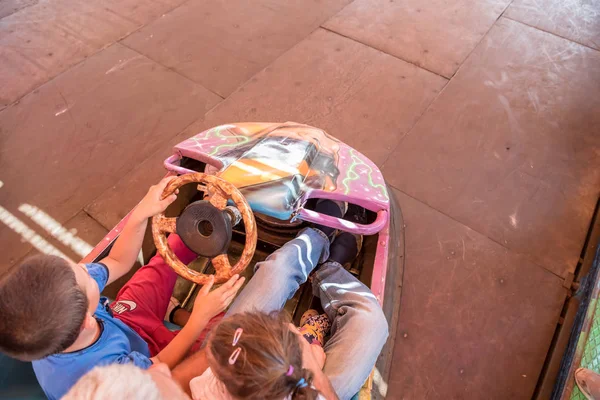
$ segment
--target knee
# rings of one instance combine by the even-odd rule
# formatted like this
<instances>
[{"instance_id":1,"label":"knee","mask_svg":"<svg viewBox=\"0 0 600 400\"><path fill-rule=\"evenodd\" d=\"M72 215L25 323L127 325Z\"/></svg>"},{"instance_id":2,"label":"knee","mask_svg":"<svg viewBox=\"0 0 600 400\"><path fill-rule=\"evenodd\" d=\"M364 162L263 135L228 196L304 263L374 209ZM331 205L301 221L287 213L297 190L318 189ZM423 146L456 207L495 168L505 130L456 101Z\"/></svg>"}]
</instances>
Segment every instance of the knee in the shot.
<instances>
[{"instance_id":1,"label":"knee","mask_svg":"<svg viewBox=\"0 0 600 400\"><path fill-rule=\"evenodd\" d=\"M384 313L378 303L374 302L369 302L359 315L354 316L358 317L356 322L363 328L364 333L372 344L380 348L384 345L389 335L389 325Z\"/></svg>"},{"instance_id":2,"label":"knee","mask_svg":"<svg viewBox=\"0 0 600 400\"><path fill-rule=\"evenodd\" d=\"M287 257L281 257L281 255L271 255L264 261L257 263L254 268L254 274L261 276L266 279L270 279L274 282L289 281L295 281L301 283L305 282L310 271L298 264L293 262L293 260L288 260Z\"/></svg>"},{"instance_id":3,"label":"knee","mask_svg":"<svg viewBox=\"0 0 600 400\"><path fill-rule=\"evenodd\" d=\"M389 335L389 325L384 313L381 307L378 304L373 306L366 323L370 326L373 331L373 338L374 342L378 343L382 346L384 345Z\"/></svg>"}]
</instances>

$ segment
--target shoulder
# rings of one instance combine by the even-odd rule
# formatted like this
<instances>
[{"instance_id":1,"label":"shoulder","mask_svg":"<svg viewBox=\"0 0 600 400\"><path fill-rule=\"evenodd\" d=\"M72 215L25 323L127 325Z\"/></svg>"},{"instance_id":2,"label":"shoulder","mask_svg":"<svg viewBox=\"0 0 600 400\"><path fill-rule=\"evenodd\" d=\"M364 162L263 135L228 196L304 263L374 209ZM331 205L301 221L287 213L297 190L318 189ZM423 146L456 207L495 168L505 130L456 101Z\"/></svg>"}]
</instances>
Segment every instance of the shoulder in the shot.
<instances>
[{"instance_id":1,"label":"shoulder","mask_svg":"<svg viewBox=\"0 0 600 400\"><path fill-rule=\"evenodd\" d=\"M85 264L87 270L89 274L98 284L101 292L108 281L109 277L109 271L107 266L103 263L97 262L99 263L91 263Z\"/></svg>"},{"instance_id":2,"label":"shoulder","mask_svg":"<svg viewBox=\"0 0 600 400\"><path fill-rule=\"evenodd\" d=\"M152 363L150 359L143 354L127 350L127 343L123 340L114 340L115 336L110 334L104 329L96 342L90 346L73 352L55 354L32 362L33 369L40 385L49 398L61 398L79 378L98 365L120 364L133 364L143 369L147 369Z\"/></svg>"},{"instance_id":3,"label":"shoulder","mask_svg":"<svg viewBox=\"0 0 600 400\"><path fill-rule=\"evenodd\" d=\"M37 379L40 386L49 399L60 399L92 366L85 363L78 362L78 358L70 358L66 359L56 355L53 355L40 360L36 360L32 362L32 366Z\"/></svg>"},{"instance_id":4,"label":"shoulder","mask_svg":"<svg viewBox=\"0 0 600 400\"><path fill-rule=\"evenodd\" d=\"M103 263L101 262L95 262L93 263L89 263L85 264L86 267L88 271L88 273L92 274L105 275L107 278L109 273L108 267Z\"/></svg>"},{"instance_id":5,"label":"shoulder","mask_svg":"<svg viewBox=\"0 0 600 400\"><path fill-rule=\"evenodd\" d=\"M194 378L190 382L190 388L193 400L234 400L224 387L223 383L218 380L210 368L207 368L202 375Z\"/></svg>"}]
</instances>

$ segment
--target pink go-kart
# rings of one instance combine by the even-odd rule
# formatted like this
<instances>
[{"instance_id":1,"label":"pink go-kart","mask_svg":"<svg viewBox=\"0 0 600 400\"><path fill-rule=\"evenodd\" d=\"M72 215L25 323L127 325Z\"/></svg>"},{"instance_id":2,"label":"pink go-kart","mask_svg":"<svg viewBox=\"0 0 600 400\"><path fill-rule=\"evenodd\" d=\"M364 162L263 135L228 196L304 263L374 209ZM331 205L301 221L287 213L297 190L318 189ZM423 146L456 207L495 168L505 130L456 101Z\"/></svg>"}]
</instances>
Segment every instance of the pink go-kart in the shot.
<instances>
[{"instance_id":1,"label":"pink go-kart","mask_svg":"<svg viewBox=\"0 0 600 400\"><path fill-rule=\"evenodd\" d=\"M349 271L368 286L381 304L389 324L390 336L368 381L358 395L360 399L385 396L387 378L389 374L398 313L404 262L403 225L401 212L379 169L364 155L315 127L289 122L285 123L238 123L219 126L200 133L174 146L173 154L163 162L169 175L178 176L166 187L165 192L179 191L178 199L161 215L154 217L145 242L154 246L144 248L145 262L156 250L181 277L173 292L184 308L191 305L197 287L205 282L209 274L216 274L216 282L223 282L236 272L251 277L254 264L264 259L276 249L295 237L308 223L316 223L365 236L361 252ZM361 224L321 214L313 210L317 199L343 200L351 207L358 207L367 223ZM182 264L168 246L165 235L174 231L186 242L202 243L203 255L189 265ZM313 301L310 285L304 285L285 306L296 322ZM98 261L108 254L112 244L119 235L128 217L126 216L92 251L82 262ZM213 211L198 206L206 196L210 201ZM237 213L233 218L223 218L223 212L213 213L217 209ZM235 227L231 220L241 221Z\"/></svg>"}]
</instances>

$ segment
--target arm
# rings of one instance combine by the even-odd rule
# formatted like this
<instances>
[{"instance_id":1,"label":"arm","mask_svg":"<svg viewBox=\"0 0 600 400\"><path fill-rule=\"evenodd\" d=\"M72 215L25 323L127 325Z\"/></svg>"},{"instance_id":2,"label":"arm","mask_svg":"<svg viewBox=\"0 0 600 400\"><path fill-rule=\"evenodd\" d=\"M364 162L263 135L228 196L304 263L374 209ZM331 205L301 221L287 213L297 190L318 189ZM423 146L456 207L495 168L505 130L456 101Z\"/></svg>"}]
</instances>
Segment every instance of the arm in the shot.
<instances>
[{"instance_id":1,"label":"arm","mask_svg":"<svg viewBox=\"0 0 600 400\"><path fill-rule=\"evenodd\" d=\"M314 372L313 379L313 385L320 393L326 400L339 400L339 399L329 380L325 374L320 370L318 372Z\"/></svg>"},{"instance_id":2,"label":"arm","mask_svg":"<svg viewBox=\"0 0 600 400\"><path fill-rule=\"evenodd\" d=\"M214 291L210 292L214 282L214 274L208 283L202 287L195 300L193 311L187 323L171 342L156 356L150 359L155 363L165 363L172 369L183 359L211 318L221 312L231 303L244 281L239 275L235 275L224 284Z\"/></svg>"},{"instance_id":3,"label":"arm","mask_svg":"<svg viewBox=\"0 0 600 400\"><path fill-rule=\"evenodd\" d=\"M206 326L210 319L200 318L193 319L193 315L188 322L164 349L158 353L155 357L151 358L154 364L163 363L167 365L172 369L179 363L196 341L202 331Z\"/></svg>"},{"instance_id":4,"label":"arm","mask_svg":"<svg viewBox=\"0 0 600 400\"><path fill-rule=\"evenodd\" d=\"M119 237L115 242L108 256L100 262L107 266L109 273L108 285L127 273L131 269L135 262L141 248L147 225L149 218L165 210L176 198L176 193L161 201L161 197L164 189L169 182L174 177L168 177L161 180L157 185L151 186L148 192L133 211L130 216L122 232Z\"/></svg>"},{"instance_id":5,"label":"arm","mask_svg":"<svg viewBox=\"0 0 600 400\"><path fill-rule=\"evenodd\" d=\"M313 374L312 386L327 400L339 400L339 399L328 378L322 371L326 358L326 354L321 346L309 344L300 333L298 329L291 324L290 327L298 336L302 352L302 368L310 370Z\"/></svg>"},{"instance_id":6,"label":"arm","mask_svg":"<svg viewBox=\"0 0 600 400\"><path fill-rule=\"evenodd\" d=\"M189 396L191 396L190 380L203 374L209 366L206 354L205 349L203 348L182 362L173 369L172 373L172 377Z\"/></svg>"}]
</instances>

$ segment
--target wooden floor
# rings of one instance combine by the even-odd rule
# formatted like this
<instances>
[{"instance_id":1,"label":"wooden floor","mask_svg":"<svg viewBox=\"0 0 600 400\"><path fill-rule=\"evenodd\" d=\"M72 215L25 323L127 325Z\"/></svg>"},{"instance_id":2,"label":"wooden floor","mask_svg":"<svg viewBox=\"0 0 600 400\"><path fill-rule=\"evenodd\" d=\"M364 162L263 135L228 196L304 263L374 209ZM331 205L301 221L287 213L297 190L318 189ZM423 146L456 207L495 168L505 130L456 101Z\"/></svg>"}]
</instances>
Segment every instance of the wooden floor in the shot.
<instances>
[{"instance_id":1,"label":"wooden floor","mask_svg":"<svg viewBox=\"0 0 600 400\"><path fill-rule=\"evenodd\" d=\"M2 272L36 250L55 248L75 260L97 243L163 174L162 162L176 143L208 127L236 121L296 121L318 126L366 154L380 167L399 198L406 224L406 269L392 375L386 385L389 399L527 399L532 395L567 292L562 283L575 269L600 189L600 2L585 0L251 0L1 0L0 9L0 268Z\"/></svg>"}]
</instances>

